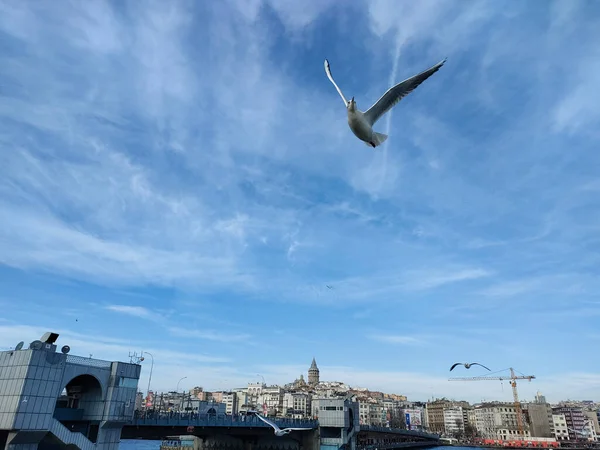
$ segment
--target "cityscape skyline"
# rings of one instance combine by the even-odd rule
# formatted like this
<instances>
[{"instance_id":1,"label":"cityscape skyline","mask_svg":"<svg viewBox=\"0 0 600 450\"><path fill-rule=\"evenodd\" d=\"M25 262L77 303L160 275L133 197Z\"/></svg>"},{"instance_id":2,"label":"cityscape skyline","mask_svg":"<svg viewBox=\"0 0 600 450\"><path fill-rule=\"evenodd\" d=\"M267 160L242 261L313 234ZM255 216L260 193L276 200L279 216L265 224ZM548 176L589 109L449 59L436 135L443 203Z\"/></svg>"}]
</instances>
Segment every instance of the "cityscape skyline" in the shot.
<instances>
[{"instance_id":1,"label":"cityscape skyline","mask_svg":"<svg viewBox=\"0 0 600 450\"><path fill-rule=\"evenodd\" d=\"M599 318L600 256L597 247L600 106L597 31L600 27L600 3L581 0L537 2L442 1L308 1L301 4L269 0L205 2L151 0L143 3L102 0L61 6L46 2L0 2L0 309L0 342L9 347L53 329L78 355L125 360L130 351L149 351L154 357L152 388L174 389L178 379L213 389L233 388L255 378L278 384L297 378L315 356L323 378L425 400L433 396L471 400L511 398L510 386L499 382L449 383L449 376L488 374L480 368L448 372L454 362L480 361L494 372L511 367L537 379L517 384L522 398L532 398L539 389L549 398L600 399ZM349 131L339 97L323 70L326 57L341 89L366 110L389 86L446 58L444 67L405 98L376 125L389 139L375 150L363 144ZM149 362L145 360L140 386L147 385Z\"/></svg>"},{"instance_id":2,"label":"cityscape skyline","mask_svg":"<svg viewBox=\"0 0 600 450\"><path fill-rule=\"evenodd\" d=\"M103 339L55 330L60 333L59 342L70 346L72 353L97 359L129 361L131 355L144 356L138 389L146 395L148 386L148 377L152 366L151 392L173 392L179 383L181 392L200 385L207 391L228 391L246 386L249 382L263 382L269 386L274 385L284 386L302 375L307 383L312 357L304 364L283 365L271 364L257 364L247 367L243 371L227 365L229 361L224 357L220 360L207 359L203 361L203 357L175 350L146 350L154 356L154 366L149 354L132 346L128 346L113 339ZM474 403L485 401L512 401L512 391L508 381L449 382L447 378L479 376L510 376L508 368L500 373L467 369L449 372L450 364L440 376L410 372L384 373L375 369L367 371L352 365L336 366L318 362L318 356L314 356L319 370L319 380L325 382L341 382L355 389L359 388L406 396L409 401L427 401L434 397ZM519 399L524 402L532 401L538 392L542 392L551 404L571 400L583 401L588 400L600 403L600 395L594 394L592 379L579 376L571 380L566 376L560 379L540 378L538 374L529 372L525 375L535 375L536 379L530 382L518 380ZM27 336L41 336L48 329L25 326L6 326L0 319L0 350L8 350L15 347L19 339L28 342ZM184 360L190 360L190 366L185 367ZM13 340L14 346L6 345Z\"/></svg>"}]
</instances>

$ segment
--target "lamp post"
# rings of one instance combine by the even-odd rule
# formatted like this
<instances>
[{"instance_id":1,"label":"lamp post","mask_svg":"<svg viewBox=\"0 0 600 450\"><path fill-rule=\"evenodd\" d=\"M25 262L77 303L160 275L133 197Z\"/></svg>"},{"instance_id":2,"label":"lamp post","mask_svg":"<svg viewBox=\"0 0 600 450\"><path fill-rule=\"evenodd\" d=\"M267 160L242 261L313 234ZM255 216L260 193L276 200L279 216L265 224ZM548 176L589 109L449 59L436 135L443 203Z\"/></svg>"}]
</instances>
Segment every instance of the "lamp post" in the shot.
<instances>
[{"instance_id":1,"label":"lamp post","mask_svg":"<svg viewBox=\"0 0 600 450\"><path fill-rule=\"evenodd\" d=\"M176 389L176 391L177 393L179 389L179 385L181 381L187 378L187 376L186 376L184 377L183 377L178 381ZM181 413L181 411L183 404L183 399L184 395L182 392L181 402L180 403L180 407L179 409Z\"/></svg>"},{"instance_id":2,"label":"lamp post","mask_svg":"<svg viewBox=\"0 0 600 450\"><path fill-rule=\"evenodd\" d=\"M152 354L148 352L142 352L142 357L144 353L145 353L151 356L151 366L149 376L147 391L146 401L148 401L149 396L150 386L153 368L154 363L154 359Z\"/></svg>"}]
</instances>

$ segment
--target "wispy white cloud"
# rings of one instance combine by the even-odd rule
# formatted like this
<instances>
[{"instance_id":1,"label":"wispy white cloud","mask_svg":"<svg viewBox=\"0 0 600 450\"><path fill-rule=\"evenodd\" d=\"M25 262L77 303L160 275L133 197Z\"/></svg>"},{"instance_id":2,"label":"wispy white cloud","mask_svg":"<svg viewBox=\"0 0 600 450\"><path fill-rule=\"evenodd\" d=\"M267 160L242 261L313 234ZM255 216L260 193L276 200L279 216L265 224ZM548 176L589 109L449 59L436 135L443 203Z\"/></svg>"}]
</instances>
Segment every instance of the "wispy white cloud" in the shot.
<instances>
[{"instance_id":1,"label":"wispy white cloud","mask_svg":"<svg viewBox=\"0 0 600 450\"><path fill-rule=\"evenodd\" d=\"M152 310L142 306L116 305L107 305L105 309L118 313L139 318L157 323L159 328L164 330L169 333L172 337L179 338L208 340L222 342L241 342L245 345L253 345L250 334L235 332L233 324L227 324L227 327L220 331L211 330L204 327L201 329L189 328L190 324L193 328L197 322L189 319L193 318L188 314L183 315L185 325L181 327L181 315L175 318L171 317L172 312L166 311Z\"/></svg>"},{"instance_id":2,"label":"wispy white cloud","mask_svg":"<svg viewBox=\"0 0 600 450\"><path fill-rule=\"evenodd\" d=\"M118 305L108 305L105 309L119 313L128 315L144 319L153 320L158 320L162 317L155 313L144 307L140 306Z\"/></svg>"},{"instance_id":3,"label":"wispy white cloud","mask_svg":"<svg viewBox=\"0 0 600 450\"><path fill-rule=\"evenodd\" d=\"M394 335L375 334L373 335L368 335L367 338L377 341L386 343L397 344L416 344L422 341L414 336Z\"/></svg>"},{"instance_id":4,"label":"wispy white cloud","mask_svg":"<svg viewBox=\"0 0 600 450\"><path fill-rule=\"evenodd\" d=\"M400 296L415 292L426 291L450 284L477 280L492 275L487 271L479 268L467 269L457 268L451 265L435 270L420 270L410 269L405 272L399 269L394 272L384 272L331 281L335 290L327 290L324 285L319 291L320 295L309 296L306 300L314 299L327 304L372 301L379 299L384 302L395 298L395 301L400 301Z\"/></svg>"},{"instance_id":5,"label":"wispy white cloud","mask_svg":"<svg viewBox=\"0 0 600 450\"><path fill-rule=\"evenodd\" d=\"M419 276L416 274L412 274L408 276L414 275L414 281L411 285L412 288L417 289L426 289L438 287L446 284L477 279L490 276L492 274L488 271L483 269L465 269L452 272L448 270L441 271L438 273L429 273L423 276Z\"/></svg>"}]
</instances>

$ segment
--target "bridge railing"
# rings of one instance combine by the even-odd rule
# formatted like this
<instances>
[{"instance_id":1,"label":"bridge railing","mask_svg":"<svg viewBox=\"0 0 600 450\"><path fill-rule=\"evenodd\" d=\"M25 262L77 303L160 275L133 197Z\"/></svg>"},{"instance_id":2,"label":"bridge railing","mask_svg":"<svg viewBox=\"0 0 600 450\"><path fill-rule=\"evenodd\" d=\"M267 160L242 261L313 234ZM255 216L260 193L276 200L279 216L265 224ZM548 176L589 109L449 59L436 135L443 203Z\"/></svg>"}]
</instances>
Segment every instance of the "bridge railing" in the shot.
<instances>
[{"instance_id":1,"label":"bridge railing","mask_svg":"<svg viewBox=\"0 0 600 450\"><path fill-rule=\"evenodd\" d=\"M175 412L171 413L165 412L158 413L148 412L147 413L136 411L130 425L141 426L187 426L210 427L271 427L253 415L237 415L185 413ZM318 428L318 421L310 419L298 419L276 418L278 419L270 419L281 428L291 427L306 428Z\"/></svg>"},{"instance_id":2,"label":"bridge railing","mask_svg":"<svg viewBox=\"0 0 600 450\"><path fill-rule=\"evenodd\" d=\"M80 365L90 367L94 367L106 369L110 369L112 365L112 362L103 360L88 358L75 355L70 355L70 354L66 356L66 362L70 364Z\"/></svg>"},{"instance_id":3,"label":"bridge railing","mask_svg":"<svg viewBox=\"0 0 600 450\"><path fill-rule=\"evenodd\" d=\"M440 436L436 434L432 434L418 431L395 428L384 427L365 425L360 425L360 431L365 432L388 433L409 436L420 437L426 439L435 440L439 440Z\"/></svg>"}]
</instances>

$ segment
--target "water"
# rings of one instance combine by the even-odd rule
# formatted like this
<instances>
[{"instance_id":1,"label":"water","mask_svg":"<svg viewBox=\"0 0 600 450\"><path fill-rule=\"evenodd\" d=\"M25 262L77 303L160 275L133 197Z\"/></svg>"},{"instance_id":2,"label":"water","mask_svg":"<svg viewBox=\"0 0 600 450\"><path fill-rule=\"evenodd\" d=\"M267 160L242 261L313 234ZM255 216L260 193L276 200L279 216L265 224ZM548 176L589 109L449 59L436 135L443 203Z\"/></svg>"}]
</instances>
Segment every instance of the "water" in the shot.
<instances>
[{"instance_id":1,"label":"water","mask_svg":"<svg viewBox=\"0 0 600 450\"><path fill-rule=\"evenodd\" d=\"M161 442L160 440L121 440L119 448L121 450L159 450Z\"/></svg>"}]
</instances>

